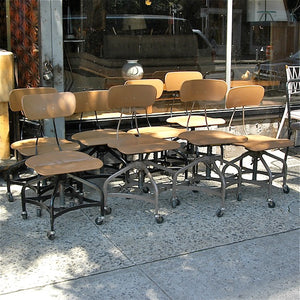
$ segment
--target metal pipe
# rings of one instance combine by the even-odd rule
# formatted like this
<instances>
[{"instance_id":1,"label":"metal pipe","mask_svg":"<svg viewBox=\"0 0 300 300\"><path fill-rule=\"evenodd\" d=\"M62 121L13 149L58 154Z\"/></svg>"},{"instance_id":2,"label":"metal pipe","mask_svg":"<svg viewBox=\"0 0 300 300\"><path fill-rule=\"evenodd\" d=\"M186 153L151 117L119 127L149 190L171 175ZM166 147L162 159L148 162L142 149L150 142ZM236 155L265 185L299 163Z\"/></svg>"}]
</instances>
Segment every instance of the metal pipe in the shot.
<instances>
[{"instance_id":1,"label":"metal pipe","mask_svg":"<svg viewBox=\"0 0 300 300\"><path fill-rule=\"evenodd\" d=\"M232 42L232 0L228 0L227 3L227 33L226 52L226 81L228 88L229 89L230 89L231 81L231 62Z\"/></svg>"}]
</instances>

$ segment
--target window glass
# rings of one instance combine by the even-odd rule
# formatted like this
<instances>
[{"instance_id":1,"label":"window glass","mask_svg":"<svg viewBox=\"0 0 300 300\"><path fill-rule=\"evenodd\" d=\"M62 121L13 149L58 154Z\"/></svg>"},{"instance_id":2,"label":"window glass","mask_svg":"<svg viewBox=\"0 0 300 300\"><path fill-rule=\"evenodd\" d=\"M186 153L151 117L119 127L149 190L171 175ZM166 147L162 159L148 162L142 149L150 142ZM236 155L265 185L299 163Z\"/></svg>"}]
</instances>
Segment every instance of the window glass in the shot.
<instances>
[{"instance_id":1,"label":"window glass","mask_svg":"<svg viewBox=\"0 0 300 300\"><path fill-rule=\"evenodd\" d=\"M116 84L123 84L126 79L122 73L122 67L130 60L136 60L143 68L143 78L164 78L165 72L181 70L198 70L207 78L225 79L227 1L199 0L180 1L148 0L116 0L112 1L96 0L69 0L63 2L63 15L65 67L65 90L75 91L107 88ZM297 1L281 0L274 1L266 0L235 0L233 4L233 15L231 85L259 84L264 86L266 93L263 105L280 105L284 101L285 83L285 65L299 65L299 5ZM164 93L163 98L167 101L158 101L152 112L169 112L172 95ZM178 102L174 107L175 110L185 110Z\"/></svg>"}]
</instances>

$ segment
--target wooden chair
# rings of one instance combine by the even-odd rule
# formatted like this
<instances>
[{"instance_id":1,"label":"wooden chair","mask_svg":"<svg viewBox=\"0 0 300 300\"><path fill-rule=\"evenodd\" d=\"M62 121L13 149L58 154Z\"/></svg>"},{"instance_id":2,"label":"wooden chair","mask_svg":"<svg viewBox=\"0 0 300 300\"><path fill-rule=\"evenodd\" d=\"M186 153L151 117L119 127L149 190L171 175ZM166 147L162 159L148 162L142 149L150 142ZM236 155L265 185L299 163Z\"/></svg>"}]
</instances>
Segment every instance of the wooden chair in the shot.
<instances>
[{"instance_id":1,"label":"wooden chair","mask_svg":"<svg viewBox=\"0 0 300 300\"><path fill-rule=\"evenodd\" d=\"M76 99L76 105L75 114L81 114L80 119L82 119L83 114L86 113L94 112L96 121L95 125L96 129L90 130L83 130L80 126L80 131L72 135L71 139L79 142L81 146L81 150L91 155L95 155L102 160L107 167L115 167L110 165L106 164L105 159L106 154L110 153L114 158L118 161L122 160L123 163L126 163L116 152L111 150L107 145L110 139L115 139L116 129L108 128L102 129L100 120L99 122L98 114L103 112L107 112L110 110L108 106L108 90L93 90L91 91L87 91L75 92L74 95ZM122 135L120 134L126 133L121 131L117 134Z\"/></svg>"},{"instance_id":2,"label":"wooden chair","mask_svg":"<svg viewBox=\"0 0 300 300\"><path fill-rule=\"evenodd\" d=\"M230 126L237 108L242 108L243 118L243 126L247 141L240 143L235 143L235 145L243 146L247 151L230 162L235 163L239 162L242 173L242 183L246 182L247 183L261 185L268 184L268 193L267 198L268 206L272 208L275 207L275 202L272 200L271 195L272 183L275 178L283 178L283 193L289 193L289 188L286 183L287 169L286 159L282 159L282 158L273 154L268 150L285 149L285 156L287 156L289 147L293 145L292 141L289 139L277 139L272 137L246 133L245 124L245 106L259 106L264 96L264 87L257 85L250 85L248 86L241 86L230 89L227 94L226 99L226 108L234 108L229 126ZM268 163L265 159L265 156L276 160L283 165L280 172L271 171ZM243 162L246 157L251 157L252 161L252 167L243 163ZM258 175L262 175L268 179L258 178ZM247 173L251 175L251 179L246 177ZM262 169L258 168L259 163L264 168Z\"/></svg>"},{"instance_id":3,"label":"wooden chair","mask_svg":"<svg viewBox=\"0 0 300 300\"><path fill-rule=\"evenodd\" d=\"M167 119L167 122L175 124L177 123L175 118L174 123L171 118L173 117L173 108L175 100L180 100L179 93L182 83L187 80L198 79L202 79L203 77L201 73L197 71L175 71L171 72L167 72L165 75L165 80L164 78L165 83L164 88L167 93L171 93L172 95L172 102L170 111L171 115L169 122Z\"/></svg>"},{"instance_id":4,"label":"wooden chair","mask_svg":"<svg viewBox=\"0 0 300 300\"><path fill-rule=\"evenodd\" d=\"M219 218L224 214L225 204L226 188L231 185L237 184L237 199L241 200L240 190L241 182L241 171L236 165L223 159L223 146L232 144L236 142L242 142L248 139L244 136L237 136L226 131L214 130L191 130L180 134L179 138L187 141L189 146L189 163L177 171L173 177L172 196L172 206L174 207L180 203L177 196L178 190L188 189L194 191L199 191L203 190L221 196L221 205L216 214ZM226 97L227 86L226 81L210 79L186 80L182 85L180 91L180 97L182 102L191 102L198 101L204 104L207 102L216 102ZM220 189L212 189L204 188L201 184L203 180L215 181L220 183ZM235 169L235 173L228 175L223 172L222 166L230 166ZM221 147L221 155L213 154L213 147ZM188 174L182 183L179 178L183 174ZM206 167L205 172L201 171L200 164L202 164ZM207 148L206 152L200 152L202 147Z\"/></svg>"},{"instance_id":5,"label":"wooden chair","mask_svg":"<svg viewBox=\"0 0 300 300\"><path fill-rule=\"evenodd\" d=\"M100 207L100 214L95 221L97 225L103 223L105 213L109 213L111 211L105 207L102 190L96 185L80 177L80 173L89 170L93 170L100 169L103 165L102 161L87 154L76 151L62 149L56 131L55 118L66 117L70 116L74 113L76 105L75 96L69 92L60 93L33 95L27 95L22 97L22 105L25 116L30 120L45 119L52 119L55 135L57 142L58 151L47 152L32 156L25 161L26 166L34 170L38 175L38 177L27 182L22 188L22 218L27 219L26 203L37 205L40 208L48 211L50 215L50 229L47 234L50 240L55 239L54 222L56 218L68 212L78 209L94 206ZM48 197L40 194L37 185L42 182L49 181L51 186L55 186L54 187L48 204ZM99 200L88 199L84 197L84 186L90 187L97 193ZM65 195L68 191L71 195L71 200L77 199L77 201L71 201L69 206L66 206ZM37 196L29 196L26 192L27 188L36 191ZM58 196L61 201L58 205L55 200Z\"/></svg>"},{"instance_id":6,"label":"wooden chair","mask_svg":"<svg viewBox=\"0 0 300 300\"><path fill-rule=\"evenodd\" d=\"M180 144L176 142L154 137L145 134L135 135L128 133L125 135L117 135L114 141L109 141L108 146L118 151L127 157L128 164L119 171L109 177L104 183L103 190L105 201L110 197L124 197L144 200L154 204L155 208L155 219L157 223L163 222L163 216L159 215L158 200L159 190L158 186L154 180L152 174L153 170L161 170L170 174L170 170L162 165L147 159L149 154L158 153L179 148ZM152 85L129 85L114 86L109 89L108 96L108 104L111 109L118 109L121 113L117 129L119 132L123 113L130 111L136 117L136 110L140 108L146 108L153 104L156 98L157 92L156 88ZM125 178L123 187L121 191L110 191L109 187L112 182L119 177ZM129 171L135 170L134 173Z\"/></svg>"},{"instance_id":7,"label":"wooden chair","mask_svg":"<svg viewBox=\"0 0 300 300\"><path fill-rule=\"evenodd\" d=\"M177 138L180 133L185 131L185 129L180 128L176 128L169 126L151 126L151 125L148 119L148 114L146 110L146 117L148 121L149 126L145 127L138 127L138 132L136 128L134 129L129 130L128 132L134 134L145 134L150 135L154 137L161 138L167 138L165 139L173 138ZM140 80L129 80L125 82L125 85L151 85L155 87L156 89L156 99L160 98L163 92L164 86L163 82L159 79L142 79Z\"/></svg>"},{"instance_id":8,"label":"wooden chair","mask_svg":"<svg viewBox=\"0 0 300 300\"><path fill-rule=\"evenodd\" d=\"M22 125L20 131L20 135L21 139L12 143L11 147L19 158L19 161L8 169L6 174L7 190L7 197L9 201L14 201L11 191L11 184L23 185L28 179L20 176L24 171L24 167L25 159L33 155L49 152L58 151L59 149L55 137L45 137L42 123L35 120L37 127L37 133L35 137L23 139L23 134ZM24 88L12 90L9 95L9 103L11 111L15 113L21 114L21 120L22 124L26 121L22 107L22 97L26 95L53 94L58 92L55 88L45 87L38 87L34 88ZM58 139L63 150L75 150L79 149L79 144L63 139ZM20 174L14 174L18 172Z\"/></svg>"},{"instance_id":9,"label":"wooden chair","mask_svg":"<svg viewBox=\"0 0 300 300\"><path fill-rule=\"evenodd\" d=\"M189 95L184 98L180 97L180 100L184 103L190 104L190 109L187 115L172 117L167 119L167 123L176 123L183 127L188 128L186 129L207 126L205 127L221 125L225 124L225 120L222 118L212 118L207 116L206 105L212 103L214 104L222 102L224 100L227 87L226 83L222 80L210 79L190 79L196 81L196 85L200 87L198 90L197 95L197 99L191 90ZM196 103L200 104L204 104L204 116L198 115L193 114L193 108ZM203 80L203 90L201 90L201 84L200 80Z\"/></svg>"}]
</instances>

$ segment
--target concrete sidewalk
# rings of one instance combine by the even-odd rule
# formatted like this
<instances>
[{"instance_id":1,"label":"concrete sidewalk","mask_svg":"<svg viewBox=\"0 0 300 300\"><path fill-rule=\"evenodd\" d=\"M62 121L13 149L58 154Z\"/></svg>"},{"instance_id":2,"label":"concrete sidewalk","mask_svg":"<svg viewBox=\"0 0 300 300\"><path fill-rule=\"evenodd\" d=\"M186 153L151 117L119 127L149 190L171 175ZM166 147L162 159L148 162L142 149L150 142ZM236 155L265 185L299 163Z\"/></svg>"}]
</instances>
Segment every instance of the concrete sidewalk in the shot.
<instances>
[{"instance_id":1,"label":"concrete sidewalk","mask_svg":"<svg viewBox=\"0 0 300 300\"><path fill-rule=\"evenodd\" d=\"M169 205L170 191L162 193L160 199L160 207L165 219L164 223L156 224L153 215L153 208L151 204L128 199L111 199L112 214L107 216L104 224L98 227L94 222L98 209L88 209L71 212L57 219L55 223L56 237L54 241L47 240L46 233L49 228L49 215L45 212L40 219L35 212L36 207L28 205L28 220L23 220L20 215L21 211L19 188L14 186L15 202L9 203L5 197L6 189L3 179L0 184L0 224L1 228L0 299L72 299L227 299L300 299L299 282L299 184L300 156L289 156L288 164L289 168L288 184L290 188L290 194L283 194L280 180L276 181L273 191L273 199L277 205L274 209L268 208L266 201L266 190L250 184L242 188L243 200L236 202L234 189L229 189L225 214L222 218L216 218L215 212L219 205L219 198L200 193L180 192L181 205L174 209ZM277 168L277 163L270 162L271 168Z\"/></svg>"}]
</instances>

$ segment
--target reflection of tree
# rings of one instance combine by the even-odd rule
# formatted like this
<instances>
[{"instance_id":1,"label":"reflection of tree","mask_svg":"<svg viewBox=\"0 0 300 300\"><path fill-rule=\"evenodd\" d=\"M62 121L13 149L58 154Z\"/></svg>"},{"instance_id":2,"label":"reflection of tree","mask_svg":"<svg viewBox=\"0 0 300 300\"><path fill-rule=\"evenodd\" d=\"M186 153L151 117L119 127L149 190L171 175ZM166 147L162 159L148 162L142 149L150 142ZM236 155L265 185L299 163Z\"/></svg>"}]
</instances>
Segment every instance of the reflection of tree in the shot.
<instances>
[{"instance_id":1,"label":"reflection of tree","mask_svg":"<svg viewBox=\"0 0 300 300\"><path fill-rule=\"evenodd\" d=\"M189 20L194 27L197 27L197 23L199 18L199 14L201 7L205 7L205 1L193 0L182 0L181 3L183 7L183 17Z\"/></svg>"},{"instance_id":2,"label":"reflection of tree","mask_svg":"<svg viewBox=\"0 0 300 300\"><path fill-rule=\"evenodd\" d=\"M106 19L106 1L104 0L97 0L96 2L95 0L93 7L88 9L89 14L88 18L89 22L87 30L87 36L86 45L87 49L89 52L99 56L101 53L101 48L103 44L103 33L105 29Z\"/></svg>"}]
</instances>

